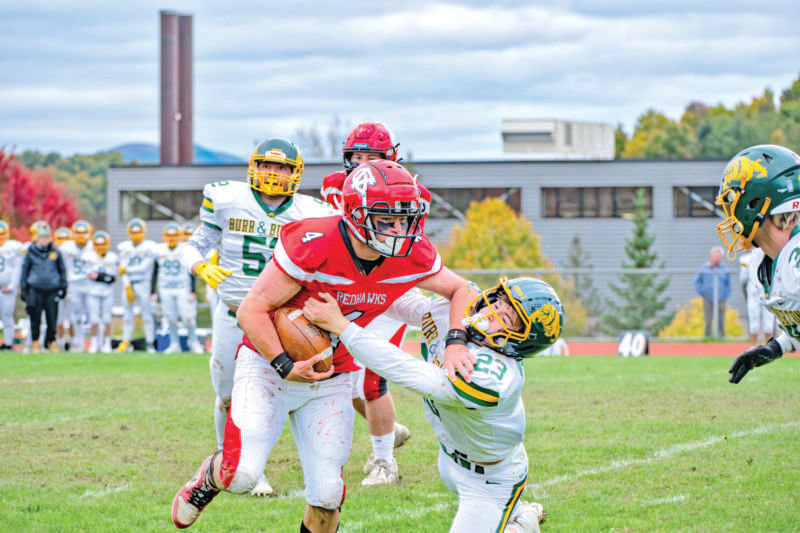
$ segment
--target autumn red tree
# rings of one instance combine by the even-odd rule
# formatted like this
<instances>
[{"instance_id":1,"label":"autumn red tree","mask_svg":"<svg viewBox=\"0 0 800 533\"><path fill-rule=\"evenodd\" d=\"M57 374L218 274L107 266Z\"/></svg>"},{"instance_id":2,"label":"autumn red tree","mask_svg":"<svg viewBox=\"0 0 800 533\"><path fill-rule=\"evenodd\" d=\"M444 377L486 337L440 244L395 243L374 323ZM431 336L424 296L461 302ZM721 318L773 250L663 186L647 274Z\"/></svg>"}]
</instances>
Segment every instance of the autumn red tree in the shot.
<instances>
[{"instance_id":1,"label":"autumn red tree","mask_svg":"<svg viewBox=\"0 0 800 533\"><path fill-rule=\"evenodd\" d=\"M28 227L37 220L45 220L54 229L61 226L69 226L81 216L75 197L67 192L63 185L55 183L49 172L32 170L26 167L11 153L0 147L0 218L7 221L11 228L12 237L19 240L29 240Z\"/></svg>"}]
</instances>

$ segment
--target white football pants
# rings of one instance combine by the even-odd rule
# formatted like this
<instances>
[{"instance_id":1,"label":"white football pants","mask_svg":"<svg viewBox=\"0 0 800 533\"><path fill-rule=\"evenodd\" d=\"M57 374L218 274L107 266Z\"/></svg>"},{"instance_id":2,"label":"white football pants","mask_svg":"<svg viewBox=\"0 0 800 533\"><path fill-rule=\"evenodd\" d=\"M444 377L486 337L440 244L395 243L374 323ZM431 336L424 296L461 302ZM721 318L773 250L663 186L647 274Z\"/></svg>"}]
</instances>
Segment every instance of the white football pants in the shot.
<instances>
[{"instance_id":1,"label":"white football pants","mask_svg":"<svg viewBox=\"0 0 800 533\"><path fill-rule=\"evenodd\" d=\"M144 281L132 282L132 287L135 295L134 302L128 304L124 289L123 290L123 340L130 342L132 339L135 314L134 308L137 303L140 307L141 315L144 325L145 338L148 344L148 348L151 347L155 337L155 325L151 307L150 290L150 281Z\"/></svg>"}]
</instances>

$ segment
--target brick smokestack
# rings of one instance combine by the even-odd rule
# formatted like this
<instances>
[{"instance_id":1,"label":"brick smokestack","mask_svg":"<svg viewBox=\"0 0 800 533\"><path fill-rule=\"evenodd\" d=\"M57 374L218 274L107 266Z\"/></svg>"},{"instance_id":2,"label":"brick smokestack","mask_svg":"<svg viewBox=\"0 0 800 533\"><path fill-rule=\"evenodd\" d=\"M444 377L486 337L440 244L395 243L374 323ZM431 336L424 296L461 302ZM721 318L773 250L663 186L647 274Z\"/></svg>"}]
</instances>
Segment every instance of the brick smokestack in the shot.
<instances>
[{"instance_id":1,"label":"brick smokestack","mask_svg":"<svg viewBox=\"0 0 800 533\"><path fill-rule=\"evenodd\" d=\"M193 121L193 24L191 15L179 15L178 20L178 112L180 116L178 123L179 156L178 160L179 164L192 164L194 160Z\"/></svg>"},{"instance_id":2,"label":"brick smokestack","mask_svg":"<svg viewBox=\"0 0 800 533\"><path fill-rule=\"evenodd\" d=\"M174 165L179 163L179 130L178 125L179 109L178 42L178 17L174 12L160 11L160 161L162 165Z\"/></svg>"}]
</instances>

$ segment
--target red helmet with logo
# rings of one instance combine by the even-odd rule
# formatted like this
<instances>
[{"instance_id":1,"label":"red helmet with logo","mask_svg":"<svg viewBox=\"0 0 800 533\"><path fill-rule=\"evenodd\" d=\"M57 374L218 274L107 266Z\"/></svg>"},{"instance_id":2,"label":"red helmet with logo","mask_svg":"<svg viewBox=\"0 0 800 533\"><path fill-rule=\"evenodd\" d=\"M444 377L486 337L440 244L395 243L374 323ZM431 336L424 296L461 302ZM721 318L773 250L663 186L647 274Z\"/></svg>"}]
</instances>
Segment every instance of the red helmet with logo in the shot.
<instances>
[{"instance_id":1,"label":"red helmet with logo","mask_svg":"<svg viewBox=\"0 0 800 533\"><path fill-rule=\"evenodd\" d=\"M382 159L397 161L397 149L400 143L396 143L393 135L389 128L381 123L373 122L361 123L353 129L347 137L344 144L343 153L344 165L346 173L350 174L358 165L352 163L351 159L353 152L361 152L376 153L380 155Z\"/></svg>"},{"instance_id":2,"label":"red helmet with logo","mask_svg":"<svg viewBox=\"0 0 800 533\"><path fill-rule=\"evenodd\" d=\"M341 171L324 176L320 192L322 200L331 205L340 211L342 211L342 190L343 184L347 176L344 171Z\"/></svg>"},{"instance_id":3,"label":"red helmet with logo","mask_svg":"<svg viewBox=\"0 0 800 533\"><path fill-rule=\"evenodd\" d=\"M432 197L431 193L424 185L417 181L418 186L420 194L420 203L422 211L422 215L420 221L420 230L424 233L424 227L427 216L430 212Z\"/></svg>"},{"instance_id":4,"label":"red helmet with logo","mask_svg":"<svg viewBox=\"0 0 800 533\"><path fill-rule=\"evenodd\" d=\"M399 164L391 161L383 160L376 160L361 164L348 176L342 187L343 205L343 217L349 229L357 238L382 255L392 257L403 257L410 253L413 244L420 234L420 221L423 214L418 185L415 177ZM390 216L406 217L402 222L406 234L398 235L390 232L372 219L373 216L383 217Z\"/></svg>"}]
</instances>

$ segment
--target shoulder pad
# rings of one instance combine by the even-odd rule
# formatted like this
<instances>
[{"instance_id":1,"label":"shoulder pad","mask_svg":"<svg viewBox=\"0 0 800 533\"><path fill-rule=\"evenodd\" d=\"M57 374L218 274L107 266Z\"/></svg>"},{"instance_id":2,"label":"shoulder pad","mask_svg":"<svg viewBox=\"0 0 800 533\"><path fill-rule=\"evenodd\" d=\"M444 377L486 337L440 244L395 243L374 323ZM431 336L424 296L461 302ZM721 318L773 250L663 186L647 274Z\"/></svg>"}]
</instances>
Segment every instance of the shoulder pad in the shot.
<instances>
[{"instance_id":1,"label":"shoulder pad","mask_svg":"<svg viewBox=\"0 0 800 533\"><path fill-rule=\"evenodd\" d=\"M326 261L333 239L340 239L338 222L342 217L336 216L321 218L312 218L289 223L282 228L279 239L286 256L278 259L278 264L288 270L289 265L284 265L281 259L288 259L294 267L298 268L308 273L315 271Z\"/></svg>"},{"instance_id":2,"label":"shoulder pad","mask_svg":"<svg viewBox=\"0 0 800 533\"><path fill-rule=\"evenodd\" d=\"M413 245L412 250L408 257L414 266L428 270L428 269L435 268L434 274L440 270L442 266L442 262L435 247L426 236L421 235Z\"/></svg>"},{"instance_id":3,"label":"shoulder pad","mask_svg":"<svg viewBox=\"0 0 800 533\"><path fill-rule=\"evenodd\" d=\"M220 181L205 185L203 191L204 199L202 209L212 212L221 208L226 207L237 202L243 194L251 194L249 184L239 181Z\"/></svg>"}]
</instances>

